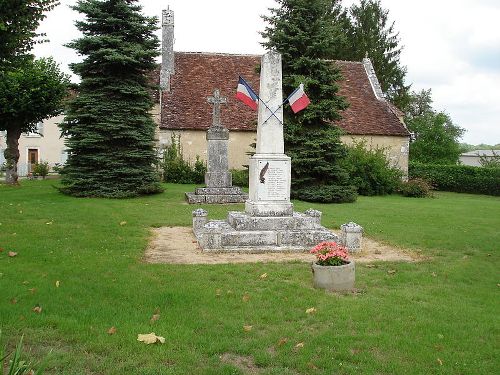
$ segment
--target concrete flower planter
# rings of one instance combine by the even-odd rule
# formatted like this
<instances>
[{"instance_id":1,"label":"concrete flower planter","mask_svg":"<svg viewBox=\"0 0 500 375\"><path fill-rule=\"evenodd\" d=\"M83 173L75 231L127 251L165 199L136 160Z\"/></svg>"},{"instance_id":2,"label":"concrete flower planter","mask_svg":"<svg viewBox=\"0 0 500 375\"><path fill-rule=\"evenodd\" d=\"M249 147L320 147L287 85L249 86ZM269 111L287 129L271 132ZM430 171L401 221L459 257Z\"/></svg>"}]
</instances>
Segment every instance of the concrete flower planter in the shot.
<instances>
[{"instance_id":1,"label":"concrete flower planter","mask_svg":"<svg viewBox=\"0 0 500 375\"><path fill-rule=\"evenodd\" d=\"M355 277L355 266L354 261L349 261L349 263L341 266L324 266L318 265L314 262L312 265L312 269L314 286L316 288L324 289L332 291L348 291L354 289Z\"/></svg>"}]
</instances>

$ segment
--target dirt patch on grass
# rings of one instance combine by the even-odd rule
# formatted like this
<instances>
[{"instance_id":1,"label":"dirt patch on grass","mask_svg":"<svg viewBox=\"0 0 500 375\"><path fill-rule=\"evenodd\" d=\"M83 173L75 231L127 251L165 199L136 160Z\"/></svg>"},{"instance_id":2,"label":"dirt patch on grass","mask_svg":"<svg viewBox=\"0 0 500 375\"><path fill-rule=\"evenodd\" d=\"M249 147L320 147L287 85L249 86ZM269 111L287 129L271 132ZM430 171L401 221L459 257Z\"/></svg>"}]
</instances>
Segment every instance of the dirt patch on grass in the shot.
<instances>
[{"instance_id":1,"label":"dirt patch on grass","mask_svg":"<svg viewBox=\"0 0 500 375\"><path fill-rule=\"evenodd\" d=\"M235 366L246 374L259 374L261 369L255 365L253 357L247 356L243 356L230 353L225 353L220 356L221 362Z\"/></svg>"},{"instance_id":2,"label":"dirt patch on grass","mask_svg":"<svg viewBox=\"0 0 500 375\"><path fill-rule=\"evenodd\" d=\"M163 227L153 229L151 239L144 256L144 261L150 263L187 264L216 264L239 263L274 262L300 261L311 262L316 258L308 253L262 253L258 254L236 253L210 253L202 252L190 227ZM367 263L377 261L402 261L409 262L416 261L420 258L416 252L387 245L363 236L363 247L362 251L351 256L355 261Z\"/></svg>"}]
</instances>

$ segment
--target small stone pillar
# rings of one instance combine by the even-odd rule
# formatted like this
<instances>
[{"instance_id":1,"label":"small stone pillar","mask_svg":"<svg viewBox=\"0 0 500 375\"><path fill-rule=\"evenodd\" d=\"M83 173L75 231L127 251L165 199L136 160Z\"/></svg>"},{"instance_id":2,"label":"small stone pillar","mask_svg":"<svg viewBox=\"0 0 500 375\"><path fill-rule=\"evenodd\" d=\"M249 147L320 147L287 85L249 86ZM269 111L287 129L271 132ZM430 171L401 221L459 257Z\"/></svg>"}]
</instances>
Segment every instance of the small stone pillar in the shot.
<instances>
[{"instance_id":1,"label":"small stone pillar","mask_svg":"<svg viewBox=\"0 0 500 375\"><path fill-rule=\"evenodd\" d=\"M196 237L198 237L199 232L200 233L204 226L207 222L207 218L208 212L203 209L199 208L193 211L192 210L193 224L193 231Z\"/></svg>"},{"instance_id":2,"label":"small stone pillar","mask_svg":"<svg viewBox=\"0 0 500 375\"><path fill-rule=\"evenodd\" d=\"M340 226L341 230L340 241L342 245L346 247L349 253L355 253L361 251L362 247L362 239L363 227L353 222L349 222Z\"/></svg>"},{"instance_id":3,"label":"small stone pillar","mask_svg":"<svg viewBox=\"0 0 500 375\"><path fill-rule=\"evenodd\" d=\"M322 212L311 208L307 210L303 213L306 215L313 218L315 224L321 225L321 220Z\"/></svg>"}]
</instances>

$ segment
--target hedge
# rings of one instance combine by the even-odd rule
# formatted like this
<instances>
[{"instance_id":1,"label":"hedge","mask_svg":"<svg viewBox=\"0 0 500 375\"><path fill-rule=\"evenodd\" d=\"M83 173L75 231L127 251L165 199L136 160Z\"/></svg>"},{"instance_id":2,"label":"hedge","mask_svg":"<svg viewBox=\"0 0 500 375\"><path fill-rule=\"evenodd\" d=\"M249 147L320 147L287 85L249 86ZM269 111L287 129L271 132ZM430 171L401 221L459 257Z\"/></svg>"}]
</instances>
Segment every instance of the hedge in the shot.
<instances>
[{"instance_id":1,"label":"hedge","mask_svg":"<svg viewBox=\"0 0 500 375\"><path fill-rule=\"evenodd\" d=\"M465 193L482 194L500 196L500 168L488 168L458 165L437 165L414 163L410 163L409 168L409 178L422 178L428 180L436 190Z\"/></svg>"}]
</instances>

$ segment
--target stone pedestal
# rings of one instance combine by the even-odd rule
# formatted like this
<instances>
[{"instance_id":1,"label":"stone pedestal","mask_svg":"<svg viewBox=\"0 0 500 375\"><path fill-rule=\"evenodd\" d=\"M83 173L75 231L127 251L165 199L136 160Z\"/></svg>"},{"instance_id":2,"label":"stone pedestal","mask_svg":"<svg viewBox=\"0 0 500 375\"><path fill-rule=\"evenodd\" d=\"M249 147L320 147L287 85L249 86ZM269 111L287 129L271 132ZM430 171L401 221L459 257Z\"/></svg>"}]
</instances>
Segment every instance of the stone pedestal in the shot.
<instances>
[{"instance_id":1,"label":"stone pedestal","mask_svg":"<svg viewBox=\"0 0 500 375\"><path fill-rule=\"evenodd\" d=\"M232 176L229 170L228 151L229 135L229 131L220 124L220 104L225 103L227 99L220 97L219 90L215 90L213 97L208 98L209 102L214 104L213 122L212 126L208 129L206 136L207 142L207 172L205 175L205 180L206 188L197 188L194 193L190 192L185 194L187 201L191 204L243 203L248 198L247 194L242 192L241 187L232 187Z\"/></svg>"},{"instance_id":2,"label":"stone pedestal","mask_svg":"<svg viewBox=\"0 0 500 375\"><path fill-rule=\"evenodd\" d=\"M362 247L362 238L363 228L359 225L353 222L349 222L341 225L341 230L340 243L347 248L349 253L355 253L361 251Z\"/></svg>"}]
</instances>

